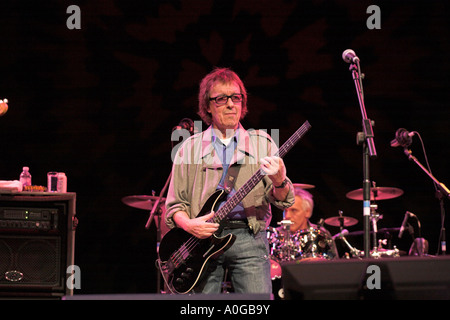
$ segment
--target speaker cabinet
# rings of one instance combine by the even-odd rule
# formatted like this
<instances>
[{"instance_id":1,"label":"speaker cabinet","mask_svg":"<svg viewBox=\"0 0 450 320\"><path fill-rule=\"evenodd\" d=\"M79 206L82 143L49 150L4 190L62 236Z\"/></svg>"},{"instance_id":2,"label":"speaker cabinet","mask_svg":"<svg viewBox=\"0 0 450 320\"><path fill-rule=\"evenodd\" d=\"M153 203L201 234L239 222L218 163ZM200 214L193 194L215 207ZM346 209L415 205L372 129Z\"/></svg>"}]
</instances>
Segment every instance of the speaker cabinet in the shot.
<instances>
[{"instance_id":1,"label":"speaker cabinet","mask_svg":"<svg viewBox=\"0 0 450 320\"><path fill-rule=\"evenodd\" d=\"M72 289L67 287L66 280L69 275L66 273L67 267L74 264L74 248L76 221L75 213L76 193L38 193L24 192L10 195L0 195L0 298L59 298L73 294Z\"/></svg>"},{"instance_id":2,"label":"speaker cabinet","mask_svg":"<svg viewBox=\"0 0 450 320\"><path fill-rule=\"evenodd\" d=\"M450 300L450 256L439 256L437 257L410 257L369 259L345 259L326 261L303 261L282 264L282 275L285 297L290 300L320 300L324 299L341 300L370 300L374 299L393 300ZM378 287L372 286L378 281Z\"/></svg>"}]
</instances>

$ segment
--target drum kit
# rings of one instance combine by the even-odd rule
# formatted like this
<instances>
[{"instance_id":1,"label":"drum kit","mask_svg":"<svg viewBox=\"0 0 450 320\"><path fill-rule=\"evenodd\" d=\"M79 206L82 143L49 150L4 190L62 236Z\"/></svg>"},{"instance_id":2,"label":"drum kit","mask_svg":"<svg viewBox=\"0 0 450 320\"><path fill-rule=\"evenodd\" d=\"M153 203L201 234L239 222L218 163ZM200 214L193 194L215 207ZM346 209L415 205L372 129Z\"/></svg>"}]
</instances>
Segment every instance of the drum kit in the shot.
<instances>
[{"instance_id":1,"label":"drum kit","mask_svg":"<svg viewBox=\"0 0 450 320\"><path fill-rule=\"evenodd\" d=\"M340 228L340 232L334 236L332 236L320 228L312 228L291 232L289 228L291 223L288 219L277 223L281 226L277 228L269 227L266 231L267 237L269 241L271 262L272 266L271 271L272 280L282 277L280 263L292 261L300 262L305 261L323 261L334 259L334 255L329 253L336 239L342 240L349 250L344 256L346 258L357 258L361 259L365 253L353 247L345 237L362 235L363 231L348 232L345 228L356 225L359 221L353 217L343 216L343 212L339 210L339 216L329 217L323 221L326 225ZM378 220L382 219L382 215L378 213L376 201L392 199L399 197L404 193L401 189L389 187L378 187L375 186L370 189L371 209L370 219L372 229L371 234L373 238L373 249L370 253L370 257L374 258L389 257L398 257L405 252L395 249L384 249L382 246L387 244L386 239L377 239L377 234L397 231L401 228L385 228L378 231L377 224ZM357 189L346 194L347 199L363 201L363 189ZM298 187L306 189L314 188L314 185L300 184L294 184L294 187Z\"/></svg>"},{"instance_id":2,"label":"drum kit","mask_svg":"<svg viewBox=\"0 0 450 320\"><path fill-rule=\"evenodd\" d=\"M289 227L291 223L289 220L283 220L277 224L281 226L277 228L269 227L266 231L270 247L270 254L275 266L275 272L273 277L277 277L278 272L281 268L276 267L276 263L288 261L295 261L315 259L328 260L334 257L328 254L335 237L336 238L342 239L349 248L352 257L361 257L362 253L350 245L344 236L355 236L362 235L362 231L348 232L344 228L356 225L359 221L352 217L342 215L342 211L339 211L339 216L330 217L324 220L325 224L331 226L340 228L340 233L333 237L319 228L313 228L291 232ZM376 240L376 235L379 233L398 231L400 228L386 228L378 230L377 225L377 221L383 217L377 211L376 201L381 200L386 200L399 197L404 193L401 189L390 187L377 187L373 186L370 190L371 210L370 220L372 225L373 245L373 250L370 256L376 258L385 256L390 257L398 257L400 253L399 249L387 250L380 248L385 241L381 240ZM165 199L154 195L130 195L122 198L122 202L126 205L131 207L149 212L155 209L154 204L160 204L156 211L155 220L162 237L169 230L164 224L165 205L160 205L165 203ZM347 192L346 197L349 199L363 201L363 188ZM295 183L294 187L305 189L312 189L316 186L309 184Z\"/></svg>"}]
</instances>

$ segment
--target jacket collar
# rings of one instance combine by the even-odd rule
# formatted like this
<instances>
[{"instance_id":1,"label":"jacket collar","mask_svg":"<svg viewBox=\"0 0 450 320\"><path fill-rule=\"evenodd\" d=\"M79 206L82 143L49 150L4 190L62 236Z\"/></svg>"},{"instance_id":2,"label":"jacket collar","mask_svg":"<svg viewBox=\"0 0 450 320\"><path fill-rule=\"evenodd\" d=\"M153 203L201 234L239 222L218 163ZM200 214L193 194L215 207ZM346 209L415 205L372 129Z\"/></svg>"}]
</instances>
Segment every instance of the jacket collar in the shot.
<instances>
[{"instance_id":1,"label":"jacket collar","mask_svg":"<svg viewBox=\"0 0 450 320\"><path fill-rule=\"evenodd\" d=\"M244 129L240 123L239 123L237 136L238 140L236 151L232 159L231 163L240 163L244 158L247 155L253 158L256 158L256 154L253 146L251 142L250 137L247 130ZM215 158L213 163L220 163L220 161L215 154L215 150L213 144L211 143L213 138L213 129L211 124L203 133L202 138L202 158L209 156Z\"/></svg>"}]
</instances>

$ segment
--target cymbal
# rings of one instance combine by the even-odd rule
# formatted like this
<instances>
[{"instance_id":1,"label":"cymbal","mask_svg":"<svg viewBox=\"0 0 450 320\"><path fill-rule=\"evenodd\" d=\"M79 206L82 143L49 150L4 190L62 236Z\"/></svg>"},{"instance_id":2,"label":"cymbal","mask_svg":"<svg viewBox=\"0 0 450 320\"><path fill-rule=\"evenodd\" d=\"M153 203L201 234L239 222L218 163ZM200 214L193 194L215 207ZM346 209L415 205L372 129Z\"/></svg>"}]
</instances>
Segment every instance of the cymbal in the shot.
<instances>
[{"instance_id":1,"label":"cymbal","mask_svg":"<svg viewBox=\"0 0 450 320\"><path fill-rule=\"evenodd\" d=\"M371 188L370 189L370 199L371 201L378 200L384 200L396 198L402 195L404 191L398 188L388 187L373 187ZM355 200L363 200L363 190L362 188L360 189L354 190L347 193L346 196L347 198Z\"/></svg>"},{"instance_id":2,"label":"cymbal","mask_svg":"<svg viewBox=\"0 0 450 320\"><path fill-rule=\"evenodd\" d=\"M352 226L358 223L358 220L354 218L345 216L339 217L341 216L338 216L334 217L326 218L324 222L329 225L337 227L340 227L340 220L342 217L343 221L343 226L347 227Z\"/></svg>"},{"instance_id":3,"label":"cymbal","mask_svg":"<svg viewBox=\"0 0 450 320\"><path fill-rule=\"evenodd\" d=\"M153 206L153 205L159 198L158 196L138 195L134 195L130 196L127 196L122 198L122 202L127 205L131 207L132 207L145 210L151 210ZM161 198L161 202L165 203L165 198Z\"/></svg>"},{"instance_id":4,"label":"cymbal","mask_svg":"<svg viewBox=\"0 0 450 320\"><path fill-rule=\"evenodd\" d=\"M294 188L309 189L315 188L315 186L310 184L294 183L293 184Z\"/></svg>"}]
</instances>

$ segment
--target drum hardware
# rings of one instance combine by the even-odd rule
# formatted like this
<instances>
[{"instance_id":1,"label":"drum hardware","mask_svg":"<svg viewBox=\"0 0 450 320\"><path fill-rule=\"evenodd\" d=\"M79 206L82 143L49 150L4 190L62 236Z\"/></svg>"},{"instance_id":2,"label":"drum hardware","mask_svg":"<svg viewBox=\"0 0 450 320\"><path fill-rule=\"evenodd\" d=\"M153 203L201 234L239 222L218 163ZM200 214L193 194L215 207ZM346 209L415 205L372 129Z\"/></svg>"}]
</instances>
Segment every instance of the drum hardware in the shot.
<instances>
[{"instance_id":1,"label":"drum hardware","mask_svg":"<svg viewBox=\"0 0 450 320\"><path fill-rule=\"evenodd\" d=\"M354 218L346 216L335 216L337 217L332 217L325 219L325 224L332 226L339 227L341 226L341 221L342 223L342 227L349 227L357 224L358 222L358 220Z\"/></svg>"},{"instance_id":2,"label":"drum hardware","mask_svg":"<svg viewBox=\"0 0 450 320\"><path fill-rule=\"evenodd\" d=\"M388 244L387 243L387 239L378 239L378 245L374 249L370 251L370 257L376 259L386 257L398 258L399 257L407 253L401 250L400 250L395 246L393 246L393 249L386 249L381 246ZM361 259L364 257L364 251L361 251L353 247L344 236L339 237L347 246L349 248L351 257ZM346 253L345 258L349 259L350 257L348 253Z\"/></svg>"},{"instance_id":3,"label":"drum hardware","mask_svg":"<svg viewBox=\"0 0 450 320\"><path fill-rule=\"evenodd\" d=\"M372 234L373 238L373 251L377 253L378 248L377 243L377 238L378 228L377 226L378 220L383 218L383 215L382 215L377 212L378 206L377 204L370 204L370 214L369 218L372 225L372 230L373 230Z\"/></svg>"},{"instance_id":4,"label":"drum hardware","mask_svg":"<svg viewBox=\"0 0 450 320\"><path fill-rule=\"evenodd\" d=\"M277 224L283 227L283 229L288 230L289 232L290 228L290 225L294 223L290 220L283 220L277 223Z\"/></svg>"},{"instance_id":5,"label":"drum hardware","mask_svg":"<svg viewBox=\"0 0 450 320\"><path fill-rule=\"evenodd\" d=\"M400 188L386 187L373 187L371 188L370 189L370 201L384 200L393 199L399 197L403 194L403 190L399 189ZM362 201L363 199L363 189L359 189L348 192L345 196L349 199Z\"/></svg>"},{"instance_id":6,"label":"drum hardware","mask_svg":"<svg viewBox=\"0 0 450 320\"><path fill-rule=\"evenodd\" d=\"M122 198L122 202L127 205L131 207L144 210L149 211L152 209L154 204L155 204L159 197L152 195L153 196L145 195L133 195L131 196L127 196ZM161 202L165 202L165 198L161 198Z\"/></svg>"},{"instance_id":7,"label":"drum hardware","mask_svg":"<svg viewBox=\"0 0 450 320\"><path fill-rule=\"evenodd\" d=\"M346 245L349 248L351 256L354 258L362 259L362 256L361 251L353 247L348 241L345 237L346 236L340 236L339 239L341 239ZM348 254L347 256L346 254L346 258L349 258Z\"/></svg>"},{"instance_id":8,"label":"drum hardware","mask_svg":"<svg viewBox=\"0 0 450 320\"><path fill-rule=\"evenodd\" d=\"M370 254L372 258L391 257L396 258L401 256L399 255L403 255L407 253L406 252L399 250L394 244L393 249L387 249L382 247L388 245L388 240L386 239L380 239L378 240L378 244L370 253Z\"/></svg>"},{"instance_id":9,"label":"drum hardware","mask_svg":"<svg viewBox=\"0 0 450 320\"><path fill-rule=\"evenodd\" d=\"M377 224L379 220L383 218L383 215L378 212L378 205L373 202L370 206L371 211L369 218L372 228L373 229L369 232L373 237L373 246L369 256L373 258L388 257L399 257L403 253L394 246L394 249L386 249L382 247L385 246L389 243L387 239L377 239L377 235L381 233L385 234L391 231L397 231L401 228L383 228L379 230ZM332 237L333 240L337 238L343 241L343 242L348 248L350 252L345 254L345 258L349 259L350 257L355 258L362 259L364 255L364 251L359 250L352 246L345 236L354 236L363 235L363 231L348 232L348 230L344 229L344 226L351 226L356 224L357 220L353 218L343 216L343 212L339 209L339 217L326 218L325 223L336 227L340 226L340 232Z\"/></svg>"},{"instance_id":10,"label":"drum hardware","mask_svg":"<svg viewBox=\"0 0 450 320\"><path fill-rule=\"evenodd\" d=\"M388 250L381 248L380 244L377 240L377 235L379 232L377 225L379 220L383 218L383 215L378 212L378 206L376 203L377 200L384 200L393 199L399 197L404 193L402 189L390 187L377 187L375 182L372 182L372 186L369 190L370 196L370 204L369 208L370 213L368 216L369 230L365 230L364 234L365 238L365 250L361 251L363 254L369 248L366 237L370 237L372 234L372 250L365 256L367 257L378 258L382 256L390 256L395 257L399 256L398 250ZM347 193L346 197L350 199L359 201L364 200L364 189L357 189ZM351 253L354 257L355 250ZM360 232L350 233L352 235ZM348 242L344 241L348 247ZM351 251L353 250L349 247Z\"/></svg>"}]
</instances>

